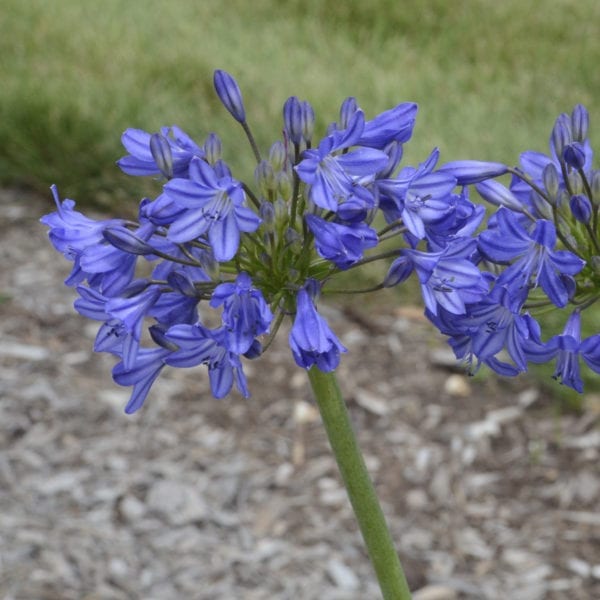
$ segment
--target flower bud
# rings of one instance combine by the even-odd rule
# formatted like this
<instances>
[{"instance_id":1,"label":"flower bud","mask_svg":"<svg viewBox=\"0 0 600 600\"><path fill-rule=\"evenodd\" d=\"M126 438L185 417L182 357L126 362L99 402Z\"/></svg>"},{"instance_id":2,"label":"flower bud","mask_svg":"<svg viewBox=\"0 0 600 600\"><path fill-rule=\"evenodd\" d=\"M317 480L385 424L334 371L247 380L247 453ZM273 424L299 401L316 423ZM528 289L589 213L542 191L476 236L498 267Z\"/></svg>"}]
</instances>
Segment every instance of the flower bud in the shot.
<instances>
[{"instance_id":1,"label":"flower bud","mask_svg":"<svg viewBox=\"0 0 600 600\"><path fill-rule=\"evenodd\" d=\"M262 225L267 231L272 231L275 218L275 209L272 203L268 201L263 201L260 206L259 211L259 215L262 221Z\"/></svg>"},{"instance_id":2,"label":"flower bud","mask_svg":"<svg viewBox=\"0 0 600 600\"><path fill-rule=\"evenodd\" d=\"M293 96L286 100L283 109L284 129L287 135L294 145L298 145L302 141L303 133L302 106L298 98Z\"/></svg>"},{"instance_id":3,"label":"flower bud","mask_svg":"<svg viewBox=\"0 0 600 600\"><path fill-rule=\"evenodd\" d=\"M571 170L568 175L568 179L570 188L573 194L577 194L582 193L584 188L582 179L580 175L577 171Z\"/></svg>"},{"instance_id":4,"label":"flower bud","mask_svg":"<svg viewBox=\"0 0 600 600\"><path fill-rule=\"evenodd\" d=\"M578 170L583 168L586 158L583 146L580 142L573 142L566 145L563 151L562 156L566 164L573 168Z\"/></svg>"},{"instance_id":5,"label":"flower bud","mask_svg":"<svg viewBox=\"0 0 600 600\"><path fill-rule=\"evenodd\" d=\"M535 191L532 191L530 195L531 202L535 210L535 214L540 217L544 219L551 220L553 219L552 207L550 203L545 198Z\"/></svg>"},{"instance_id":6,"label":"flower bud","mask_svg":"<svg viewBox=\"0 0 600 600\"><path fill-rule=\"evenodd\" d=\"M339 127L341 130L346 129L353 116L359 109L358 103L354 97L347 97L343 102L340 108L340 116Z\"/></svg>"},{"instance_id":7,"label":"flower bud","mask_svg":"<svg viewBox=\"0 0 600 600\"><path fill-rule=\"evenodd\" d=\"M297 251L299 251L302 247L302 238L298 232L294 228L288 227L285 232L285 237L286 245Z\"/></svg>"},{"instance_id":8,"label":"flower bud","mask_svg":"<svg viewBox=\"0 0 600 600\"><path fill-rule=\"evenodd\" d=\"M386 288L395 286L404 281L410 276L414 269L412 261L405 255L401 255L393 262L389 269L387 274L384 279L383 284Z\"/></svg>"},{"instance_id":9,"label":"flower bud","mask_svg":"<svg viewBox=\"0 0 600 600\"><path fill-rule=\"evenodd\" d=\"M228 73L222 70L216 70L214 73L213 83L217 94L222 103L225 107L236 120L241 123L245 123L245 110L240 89L234 78Z\"/></svg>"},{"instance_id":10,"label":"flower bud","mask_svg":"<svg viewBox=\"0 0 600 600\"><path fill-rule=\"evenodd\" d=\"M259 358L263 351L263 347L261 343L257 338L252 343L250 347L243 355L246 359L254 359Z\"/></svg>"},{"instance_id":11,"label":"flower bud","mask_svg":"<svg viewBox=\"0 0 600 600\"><path fill-rule=\"evenodd\" d=\"M288 204L281 198L277 198L273 205L275 213L275 219L277 223L281 223L285 222L288 218Z\"/></svg>"},{"instance_id":12,"label":"flower bud","mask_svg":"<svg viewBox=\"0 0 600 600\"><path fill-rule=\"evenodd\" d=\"M198 293L192 280L189 275L181 271L172 271L167 277L167 282L173 289L175 291L182 295L193 298L198 297Z\"/></svg>"},{"instance_id":13,"label":"flower bud","mask_svg":"<svg viewBox=\"0 0 600 600\"><path fill-rule=\"evenodd\" d=\"M565 147L573 141L571 127L571 120L567 114L563 113L556 120L551 135L551 143L557 157L561 158Z\"/></svg>"},{"instance_id":14,"label":"flower bud","mask_svg":"<svg viewBox=\"0 0 600 600\"><path fill-rule=\"evenodd\" d=\"M596 204L600 202L600 170L595 170L592 174L591 181L592 199Z\"/></svg>"},{"instance_id":15,"label":"flower bud","mask_svg":"<svg viewBox=\"0 0 600 600\"><path fill-rule=\"evenodd\" d=\"M592 206L590 200L584 194L576 194L571 197L570 202L570 207L574 218L581 223L589 223L592 213Z\"/></svg>"},{"instance_id":16,"label":"flower bud","mask_svg":"<svg viewBox=\"0 0 600 600\"><path fill-rule=\"evenodd\" d=\"M286 164L287 156L286 148L284 142L278 141L271 146L269 154L269 162L271 165L273 170L276 172L284 170Z\"/></svg>"},{"instance_id":17,"label":"flower bud","mask_svg":"<svg viewBox=\"0 0 600 600\"><path fill-rule=\"evenodd\" d=\"M222 157L222 147L220 138L214 133L210 133L207 137L204 146L205 157L209 164L213 165L219 161Z\"/></svg>"},{"instance_id":18,"label":"flower bud","mask_svg":"<svg viewBox=\"0 0 600 600\"><path fill-rule=\"evenodd\" d=\"M220 276L220 266L218 261L216 260L212 249L208 249L201 252L199 256L199 260L201 264L203 271L213 280L217 281Z\"/></svg>"},{"instance_id":19,"label":"flower bud","mask_svg":"<svg viewBox=\"0 0 600 600\"><path fill-rule=\"evenodd\" d=\"M579 104L574 107L571 117L573 139L579 142L583 142L587 136L589 124L589 115L587 110L583 105Z\"/></svg>"},{"instance_id":20,"label":"flower bud","mask_svg":"<svg viewBox=\"0 0 600 600\"><path fill-rule=\"evenodd\" d=\"M516 212L522 212L523 208L522 205L510 190L495 180L486 180L475 185L476 189L483 198L485 200L496 206L503 206Z\"/></svg>"},{"instance_id":21,"label":"flower bud","mask_svg":"<svg viewBox=\"0 0 600 600\"><path fill-rule=\"evenodd\" d=\"M105 228L102 233L105 240L113 246L121 251L136 255L151 255L154 251L153 247L145 241L140 238L124 227L118 226Z\"/></svg>"},{"instance_id":22,"label":"flower bud","mask_svg":"<svg viewBox=\"0 0 600 600\"><path fill-rule=\"evenodd\" d=\"M383 179L391 177L394 171L395 171L401 160L403 155L403 147L402 143L394 140L387 145L384 149L384 152L388 155L389 159L387 165L377 174L378 178L383 178Z\"/></svg>"},{"instance_id":23,"label":"flower bud","mask_svg":"<svg viewBox=\"0 0 600 600\"><path fill-rule=\"evenodd\" d=\"M501 163L472 160L460 160L444 164L439 170L454 175L459 186L474 184L503 175L508 172L508 167Z\"/></svg>"},{"instance_id":24,"label":"flower bud","mask_svg":"<svg viewBox=\"0 0 600 600\"><path fill-rule=\"evenodd\" d=\"M277 189L280 195L284 199L291 199L293 188L292 181L289 175L284 171L282 171L276 175Z\"/></svg>"},{"instance_id":25,"label":"flower bud","mask_svg":"<svg viewBox=\"0 0 600 600\"><path fill-rule=\"evenodd\" d=\"M148 330L153 341L159 346L168 350L175 351L179 349L178 345L166 338L166 327L163 325L156 324L149 327Z\"/></svg>"},{"instance_id":26,"label":"flower bud","mask_svg":"<svg viewBox=\"0 0 600 600\"><path fill-rule=\"evenodd\" d=\"M169 142L163 134L159 133L153 133L150 138L150 150L153 158L159 170L167 179L171 179L173 176L173 161L171 149Z\"/></svg>"},{"instance_id":27,"label":"flower bud","mask_svg":"<svg viewBox=\"0 0 600 600\"><path fill-rule=\"evenodd\" d=\"M314 132L315 116L314 109L308 101L304 101L301 103L302 111L302 136L304 140L307 144L310 144Z\"/></svg>"},{"instance_id":28,"label":"flower bud","mask_svg":"<svg viewBox=\"0 0 600 600\"><path fill-rule=\"evenodd\" d=\"M559 190L559 177L557 169L553 163L548 163L544 168L542 174L542 179L544 183L545 188L551 201L555 200Z\"/></svg>"},{"instance_id":29,"label":"flower bud","mask_svg":"<svg viewBox=\"0 0 600 600\"><path fill-rule=\"evenodd\" d=\"M268 196L268 193L274 191L276 187L276 182L273 168L269 162L265 160L262 160L255 169L255 180L261 191L264 196Z\"/></svg>"}]
</instances>

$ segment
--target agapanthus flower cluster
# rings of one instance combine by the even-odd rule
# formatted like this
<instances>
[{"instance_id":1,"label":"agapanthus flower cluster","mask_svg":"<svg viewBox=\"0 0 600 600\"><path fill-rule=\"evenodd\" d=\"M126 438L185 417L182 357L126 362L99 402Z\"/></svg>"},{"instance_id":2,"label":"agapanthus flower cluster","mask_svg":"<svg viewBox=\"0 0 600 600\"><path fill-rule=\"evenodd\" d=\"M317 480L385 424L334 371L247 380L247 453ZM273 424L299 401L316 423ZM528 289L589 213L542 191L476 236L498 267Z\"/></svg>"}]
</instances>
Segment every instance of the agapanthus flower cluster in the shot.
<instances>
[{"instance_id":1,"label":"agapanthus flower cluster","mask_svg":"<svg viewBox=\"0 0 600 600\"><path fill-rule=\"evenodd\" d=\"M581 327L582 313L600 298L600 240L598 236L598 214L600 207L600 171L592 168L593 153L588 137L589 116L585 108L578 104L570 114L561 114L556 121L550 137L550 154L532 151L521 153L519 168L505 168L511 179L507 186L495 179L500 173L491 165L473 161L460 161L446 164L441 170L453 174L462 186L474 184L481 197L498 209L488 220L485 228L476 235L478 266L485 277L490 291L478 301L466 301L459 314L445 306L437 312L427 304L427 315L447 335L457 356L469 363L474 371L483 362L502 375L514 375L526 370L528 363L555 362L555 379L580 392L584 391L579 364L583 361L593 371L600 373L600 334L595 334L582 340ZM543 339L540 324L534 315L551 310L566 314L563 333Z\"/></svg>"},{"instance_id":2,"label":"agapanthus flower cluster","mask_svg":"<svg viewBox=\"0 0 600 600\"><path fill-rule=\"evenodd\" d=\"M600 370L600 337L580 341L580 311L596 299L599 263L596 230L600 176L591 170L591 152L587 137L587 113L579 106L571 117L561 116L552 136L551 156L525 152L520 171L499 163L462 161L437 167L439 152L435 149L418 167L402 166L403 145L411 138L418 106L406 101L368 120L353 97L342 102L338 121L331 124L318 141L314 141L315 115L310 103L291 96L283 106L282 136L263 154L253 139L239 85L226 71L215 71L214 84L219 99L245 132L256 160L255 181L250 184L236 178L225 161L219 137L212 132L199 144L175 125L153 133L131 128L121 137L128 154L116 163L127 175L156 177L159 194L141 201L136 221L125 219L93 220L76 211L73 200L61 200L52 186L57 211L43 217L53 246L74 264L66 283L77 288L76 311L100 323L94 350L115 354L114 381L134 389L125 412L139 410L163 367L207 366L212 394L221 399L235 386L244 397L250 395L242 365L266 351L285 318L291 321L289 343L294 361L304 369L336 370L345 348L318 309L319 296L336 291L336 274L376 261L393 259L381 287L396 286L414 273L419 280L428 317L449 339L458 357L476 367L481 363L510 376L526 369L527 362L557 360L557 377L579 390L579 356L594 370ZM527 310L542 295L557 307L576 306L563 334L542 342L539 325ZM469 200L468 185L474 184L485 199L500 207L484 229L485 209ZM493 179L510 172L514 175L509 189Z\"/></svg>"}]
</instances>

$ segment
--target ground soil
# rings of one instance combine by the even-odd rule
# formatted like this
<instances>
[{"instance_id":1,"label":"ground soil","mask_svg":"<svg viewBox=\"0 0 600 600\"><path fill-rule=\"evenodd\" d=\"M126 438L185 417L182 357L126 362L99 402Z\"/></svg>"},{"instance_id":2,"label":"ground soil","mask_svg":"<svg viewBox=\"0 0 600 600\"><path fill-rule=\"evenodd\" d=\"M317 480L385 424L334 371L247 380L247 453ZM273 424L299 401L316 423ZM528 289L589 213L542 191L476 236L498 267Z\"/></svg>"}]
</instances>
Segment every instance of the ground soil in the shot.
<instances>
[{"instance_id":1,"label":"ground soil","mask_svg":"<svg viewBox=\"0 0 600 600\"><path fill-rule=\"evenodd\" d=\"M143 409L131 417L122 413L129 394L110 380L111 358L91 352L96 326L72 311L74 293L62 284L70 266L51 249L38 217L53 208L48 200L13 191L1 192L0 269L0 598L7 600L235 599L262 600L371 600L380 596L303 372L293 364L284 331L266 355L246 365L252 398L211 399L204 370L168 370L156 384ZM587 395L582 412L557 412L556 402L534 379L502 380L490 374L471 379L457 369L443 339L425 322L419 307L400 306L391 298L321 308L348 349L338 373L351 415L416 600L475 599L551 600L600 598L600 428L600 401Z\"/></svg>"}]
</instances>

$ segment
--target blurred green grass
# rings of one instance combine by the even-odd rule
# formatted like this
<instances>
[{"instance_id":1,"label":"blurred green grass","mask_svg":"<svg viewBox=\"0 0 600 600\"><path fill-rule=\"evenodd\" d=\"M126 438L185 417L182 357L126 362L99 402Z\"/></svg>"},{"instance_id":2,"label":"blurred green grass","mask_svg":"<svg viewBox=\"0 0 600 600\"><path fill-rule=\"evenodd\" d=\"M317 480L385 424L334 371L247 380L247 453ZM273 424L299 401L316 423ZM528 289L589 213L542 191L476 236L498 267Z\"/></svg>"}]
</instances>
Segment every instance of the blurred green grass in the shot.
<instances>
[{"instance_id":1,"label":"blurred green grass","mask_svg":"<svg viewBox=\"0 0 600 600\"><path fill-rule=\"evenodd\" d=\"M468 157L516 162L521 149L544 149L554 117L579 102L586 104L593 116L600 113L600 45L597 34L600 6L595 0L503 1L432 2L292 0L284 3L268 0L218 2L213 0L134 1L104 0L100 4L73 0L4 0L0 25L0 138L0 185L24 185L47 194L49 184L58 183L62 194L81 202L136 203L139 196L153 191L146 181L124 177L113 164L123 154L119 137L128 126L154 131L162 125L177 124L200 141L213 129L223 137L227 160L250 176L252 170L241 133L218 102L212 89L212 70L223 67L237 77L244 94L250 121L261 146L266 147L280 134L282 104L290 94L310 100L316 109L319 128L336 119L340 102L348 95L355 95L368 116L402 101L417 101L421 107L414 139L407 147L407 161L417 162L435 145L442 149L442 161Z\"/></svg>"},{"instance_id":2,"label":"blurred green grass","mask_svg":"<svg viewBox=\"0 0 600 600\"><path fill-rule=\"evenodd\" d=\"M219 67L233 73L242 88L249 120L261 147L265 149L281 134L281 105L290 94L311 101L317 114L317 132L336 119L341 100L353 94L369 117L402 101L416 101L420 107L414 137L406 147L405 164L423 160L435 145L442 150L442 162L468 157L517 164L519 153L527 148L544 151L555 116L581 102L589 108L593 126L600 121L600 4L595 0L505 0L431 1L287 0L222 1L174 0L168 3L156 0L84 2L77 0L3 0L0 30L0 185L29 188L47 195L50 184L57 183L62 196L76 199L79 204L96 204L134 211L141 196L157 194L156 182L124 176L113 163L124 154L119 137L128 126L154 131L163 125L177 124L200 142L212 130L223 138L225 157L240 179L252 178L252 158L240 129L219 103L212 88L212 72Z\"/></svg>"}]
</instances>

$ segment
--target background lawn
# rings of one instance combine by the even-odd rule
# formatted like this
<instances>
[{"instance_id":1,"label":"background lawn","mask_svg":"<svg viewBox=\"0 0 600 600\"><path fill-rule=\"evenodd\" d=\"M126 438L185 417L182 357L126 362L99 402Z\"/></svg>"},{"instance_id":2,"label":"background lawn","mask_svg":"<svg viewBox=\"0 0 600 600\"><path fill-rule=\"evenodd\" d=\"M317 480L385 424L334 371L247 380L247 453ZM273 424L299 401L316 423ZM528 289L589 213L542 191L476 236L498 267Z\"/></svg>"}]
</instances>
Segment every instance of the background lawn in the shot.
<instances>
[{"instance_id":1,"label":"background lawn","mask_svg":"<svg viewBox=\"0 0 600 600\"><path fill-rule=\"evenodd\" d=\"M46 193L51 182L58 183L61 193L82 202L110 202L127 200L135 206L138 196L153 189L120 173L113 164L123 153L119 137L127 126L154 131L162 125L177 124L201 142L206 134L215 129L224 139L226 159L252 175L246 147L240 154L241 131L217 101L211 85L214 68L226 69L236 77L243 91L251 124L261 145L266 148L280 134L281 106L287 97L294 94L313 103L321 129L337 118L339 104L348 95L356 96L368 117L401 101L417 101L421 107L413 141L407 147L406 161L421 161L434 145L441 148L443 161L470 157L515 163L522 149L544 149L555 117L580 102L588 106L593 118L600 113L600 46L598 34L600 4L594 0L498 1L348 1L290 0L283 5L275 0L203 0L145 1L3 0L0 24L0 184L26 185Z\"/></svg>"}]
</instances>

